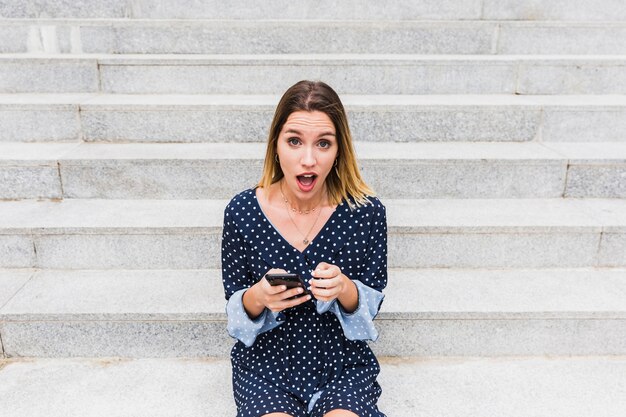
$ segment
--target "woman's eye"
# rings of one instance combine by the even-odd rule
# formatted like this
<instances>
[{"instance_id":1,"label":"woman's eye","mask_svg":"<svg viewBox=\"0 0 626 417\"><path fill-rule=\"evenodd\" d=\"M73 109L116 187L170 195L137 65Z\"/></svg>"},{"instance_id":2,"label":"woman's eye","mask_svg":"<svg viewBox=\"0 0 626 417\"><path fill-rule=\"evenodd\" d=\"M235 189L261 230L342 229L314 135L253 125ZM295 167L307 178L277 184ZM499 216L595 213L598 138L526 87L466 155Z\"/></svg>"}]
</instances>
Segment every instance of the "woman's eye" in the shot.
<instances>
[{"instance_id":1,"label":"woman's eye","mask_svg":"<svg viewBox=\"0 0 626 417\"><path fill-rule=\"evenodd\" d=\"M327 148L331 146L329 145L331 145L329 141L321 141L320 140L319 145L321 148Z\"/></svg>"},{"instance_id":2,"label":"woman's eye","mask_svg":"<svg viewBox=\"0 0 626 417\"><path fill-rule=\"evenodd\" d=\"M297 138L290 138L289 140L288 138L288 143L295 146L300 144L300 140Z\"/></svg>"}]
</instances>

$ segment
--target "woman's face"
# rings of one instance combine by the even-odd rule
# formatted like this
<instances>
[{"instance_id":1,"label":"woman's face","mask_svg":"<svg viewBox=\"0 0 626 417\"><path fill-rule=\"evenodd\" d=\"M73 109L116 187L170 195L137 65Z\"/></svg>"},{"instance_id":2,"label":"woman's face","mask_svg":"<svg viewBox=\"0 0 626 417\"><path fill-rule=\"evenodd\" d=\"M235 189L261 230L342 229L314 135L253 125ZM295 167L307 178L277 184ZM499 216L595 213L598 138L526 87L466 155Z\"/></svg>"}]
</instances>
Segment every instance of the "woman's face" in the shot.
<instances>
[{"instance_id":1,"label":"woman's face","mask_svg":"<svg viewBox=\"0 0 626 417\"><path fill-rule=\"evenodd\" d=\"M297 111L290 114L278 136L277 149L280 165L284 175L286 190L293 196L301 200L317 200L324 189L324 181L332 168L338 153L338 146L335 128L331 120L325 113L318 111Z\"/></svg>"}]
</instances>

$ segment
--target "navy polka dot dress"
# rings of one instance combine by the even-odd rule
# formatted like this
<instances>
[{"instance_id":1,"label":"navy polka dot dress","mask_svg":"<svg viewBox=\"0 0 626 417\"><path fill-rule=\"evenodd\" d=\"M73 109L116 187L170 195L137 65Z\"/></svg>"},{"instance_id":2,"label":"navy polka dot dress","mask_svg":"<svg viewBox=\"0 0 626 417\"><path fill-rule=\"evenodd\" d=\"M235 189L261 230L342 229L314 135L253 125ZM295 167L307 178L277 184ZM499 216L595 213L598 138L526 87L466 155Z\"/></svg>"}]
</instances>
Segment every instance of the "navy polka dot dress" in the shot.
<instances>
[{"instance_id":1,"label":"navy polka dot dress","mask_svg":"<svg viewBox=\"0 0 626 417\"><path fill-rule=\"evenodd\" d=\"M223 282L227 301L228 333L238 340L231 352L233 390L239 417L255 417L274 412L284 412L296 417L314 416L319 417L334 409L347 409L362 417L385 417L376 406L382 390L376 380L380 367L366 340L376 340L378 334L372 322L379 310L387 280L387 236L385 208L377 198L370 197L371 204L351 208L347 201L340 203L323 228L302 253L288 243L264 215L253 188L236 195L225 208L222 247L222 264ZM278 268L301 275L305 282L312 278L311 273L321 261L336 265L357 285L359 300L357 310L347 313L336 300L325 302L311 300L293 308L276 313L266 309L257 319L251 320L243 308L242 297L244 292L261 279L269 269Z\"/></svg>"}]
</instances>

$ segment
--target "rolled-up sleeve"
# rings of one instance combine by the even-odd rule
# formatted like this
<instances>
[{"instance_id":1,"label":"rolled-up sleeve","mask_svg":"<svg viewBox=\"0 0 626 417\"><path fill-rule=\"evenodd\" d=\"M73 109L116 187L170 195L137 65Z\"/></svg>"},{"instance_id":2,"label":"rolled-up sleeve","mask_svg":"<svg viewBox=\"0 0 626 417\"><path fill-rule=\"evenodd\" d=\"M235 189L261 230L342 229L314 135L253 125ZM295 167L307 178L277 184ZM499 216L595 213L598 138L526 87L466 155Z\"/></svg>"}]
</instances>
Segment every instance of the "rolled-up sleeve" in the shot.
<instances>
[{"instance_id":1,"label":"rolled-up sleeve","mask_svg":"<svg viewBox=\"0 0 626 417\"><path fill-rule=\"evenodd\" d=\"M378 332L373 323L374 318L377 316L382 302L384 298L384 294L365 285L357 280L352 280L356 285L358 293L358 305L355 311L350 313L346 312L339 304L336 299L329 302L317 301L317 311L321 314L330 311L337 317L343 329L346 338L350 340L369 340L376 341L378 337Z\"/></svg>"},{"instance_id":2,"label":"rolled-up sleeve","mask_svg":"<svg viewBox=\"0 0 626 417\"><path fill-rule=\"evenodd\" d=\"M239 340L249 348L253 345L258 335L262 333L270 330L283 323L276 320L277 313L272 312L266 308L257 318L251 319L248 315L243 305L243 295L247 289L243 289L234 293L229 299L227 303L226 310L228 320L227 325L227 329L230 336Z\"/></svg>"}]
</instances>

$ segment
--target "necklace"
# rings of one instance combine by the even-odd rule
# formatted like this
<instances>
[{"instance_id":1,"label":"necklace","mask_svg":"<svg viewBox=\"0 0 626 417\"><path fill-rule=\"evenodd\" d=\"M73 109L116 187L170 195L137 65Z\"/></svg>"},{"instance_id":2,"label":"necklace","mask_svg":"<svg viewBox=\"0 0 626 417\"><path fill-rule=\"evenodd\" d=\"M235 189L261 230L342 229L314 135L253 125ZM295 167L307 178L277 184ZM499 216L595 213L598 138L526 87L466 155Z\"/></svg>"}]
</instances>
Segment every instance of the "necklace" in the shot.
<instances>
[{"instance_id":1,"label":"necklace","mask_svg":"<svg viewBox=\"0 0 626 417\"><path fill-rule=\"evenodd\" d=\"M289 203L282 192L282 183L280 190L286 205L287 214L290 220L298 232L303 238L302 243L307 246L310 242L308 237L311 232L315 226L321 214L322 210L318 210L317 216L314 222L308 232L304 235L292 217L289 209L291 208ZM292 207L292 211L295 211ZM304 213L308 215L308 212ZM315 208L317 209L319 207L319 206ZM310 211L314 211L314 209Z\"/></svg>"},{"instance_id":2,"label":"necklace","mask_svg":"<svg viewBox=\"0 0 626 417\"><path fill-rule=\"evenodd\" d=\"M307 210L302 211L292 207L288 200L285 196L282 190L282 181L279 186L280 192L282 197L285 204L289 206L290 210L295 213L296 212L301 215L306 215L312 212L315 212L319 207L319 205L313 209Z\"/></svg>"}]
</instances>

